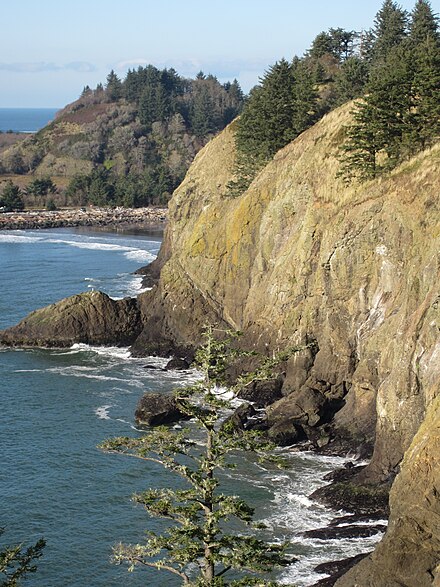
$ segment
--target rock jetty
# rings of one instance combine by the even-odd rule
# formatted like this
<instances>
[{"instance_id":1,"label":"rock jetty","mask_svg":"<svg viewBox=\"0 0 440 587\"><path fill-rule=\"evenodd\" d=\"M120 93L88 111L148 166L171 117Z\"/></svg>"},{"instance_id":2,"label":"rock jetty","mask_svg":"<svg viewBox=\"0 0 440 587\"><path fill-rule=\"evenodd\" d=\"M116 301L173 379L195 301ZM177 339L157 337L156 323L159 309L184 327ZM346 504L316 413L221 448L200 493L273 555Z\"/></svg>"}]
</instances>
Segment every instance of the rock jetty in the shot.
<instances>
[{"instance_id":1,"label":"rock jetty","mask_svg":"<svg viewBox=\"0 0 440 587\"><path fill-rule=\"evenodd\" d=\"M54 211L35 211L4 213L0 214L0 230L13 230L87 226L108 226L138 224L163 224L167 218L167 210L163 208L126 208L122 207L106 208L91 207L78 209L66 209Z\"/></svg>"}]
</instances>

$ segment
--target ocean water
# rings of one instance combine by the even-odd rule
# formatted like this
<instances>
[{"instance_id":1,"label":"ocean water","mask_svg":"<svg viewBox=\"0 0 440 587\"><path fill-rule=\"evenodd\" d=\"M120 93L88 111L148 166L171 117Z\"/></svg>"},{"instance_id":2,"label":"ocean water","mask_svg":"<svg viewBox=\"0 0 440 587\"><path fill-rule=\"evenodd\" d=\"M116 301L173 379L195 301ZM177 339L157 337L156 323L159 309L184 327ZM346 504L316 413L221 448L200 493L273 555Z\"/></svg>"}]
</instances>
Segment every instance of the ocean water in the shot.
<instances>
[{"instance_id":1,"label":"ocean water","mask_svg":"<svg viewBox=\"0 0 440 587\"><path fill-rule=\"evenodd\" d=\"M0 437L1 455L0 478L0 527L6 528L2 543L24 542L29 545L43 535L48 542L37 572L22 584L38 587L142 587L178 586L179 582L172 576L149 569L128 573L125 567L110 564L111 546L118 542L141 542L146 529L159 529L160 521L148 519L143 509L129 501L133 493L152 486L175 486L174 476L158 467L132 459L102 453L96 447L104 438L137 434L133 424L135 406L142 393L148 390L166 392L196 377L194 373L152 371L144 368L153 359L135 359L130 356L128 349L76 345L66 350L20 350L0 349ZM30 311L66 296L93 288L102 290L116 298L137 294L141 289L140 279L131 273L154 258L160 245L160 236L156 233L131 234L82 229L0 232L0 329L16 322ZM268 537L291 542L293 554L300 560L277 575L279 581L305 587L318 579L312 568L325 560L344 558L370 549L380 537L358 540L321 541L302 538L304 530L321 527L338 514L311 501L307 496L322 483L322 475L343 464L343 459L319 457L311 453L295 453L283 450L292 465L288 471L261 467L249 456L238 456L238 468L223 477L229 491L238 492L256 508L256 518L266 522ZM155 359L162 366L165 360Z\"/></svg>"},{"instance_id":2,"label":"ocean water","mask_svg":"<svg viewBox=\"0 0 440 587\"><path fill-rule=\"evenodd\" d=\"M35 132L41 129L52 120L53 120L58 109L50 108L0 108L0 131L7 132L5 131L11 130L15 132Z\"/></svg>"}]
</instances>

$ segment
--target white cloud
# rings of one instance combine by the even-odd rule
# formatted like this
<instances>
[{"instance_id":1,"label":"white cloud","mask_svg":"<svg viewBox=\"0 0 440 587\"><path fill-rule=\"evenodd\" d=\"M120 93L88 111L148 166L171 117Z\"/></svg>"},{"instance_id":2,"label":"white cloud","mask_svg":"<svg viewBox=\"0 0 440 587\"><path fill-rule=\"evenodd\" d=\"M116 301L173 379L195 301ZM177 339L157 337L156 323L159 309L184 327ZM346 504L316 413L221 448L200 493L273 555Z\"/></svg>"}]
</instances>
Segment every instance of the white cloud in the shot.
<instances>
[{"instance_id":1,"label":"white cloud","mask_svg":"<svg viewBox=\"0 0 440 587\"><path fill-rule=\"evenodd\" d=\"M96 66L91 63L81 61L58 65L52 62L46 62L22 62L8 63L0 62L0 71L6 71L18 73L28 73L51 72L67 70L81 72L89 72L96 71Z\"/></svg>"}]
</instances>

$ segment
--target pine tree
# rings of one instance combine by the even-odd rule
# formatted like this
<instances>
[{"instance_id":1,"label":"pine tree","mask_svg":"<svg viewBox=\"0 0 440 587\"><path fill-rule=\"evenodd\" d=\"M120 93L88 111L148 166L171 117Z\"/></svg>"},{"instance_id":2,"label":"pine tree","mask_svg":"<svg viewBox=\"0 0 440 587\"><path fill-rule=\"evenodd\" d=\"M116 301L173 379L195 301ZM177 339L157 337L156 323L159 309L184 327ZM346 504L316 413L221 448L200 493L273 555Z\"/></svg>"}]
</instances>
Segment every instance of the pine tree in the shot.
<instances>
[{"instance_id":1,"label":"pine tree","mask_svg":"<svg viewBox=\"0 0 440 587\"><path fill-rule=\"evenodd\" d=\"M6 182L0 197L0 207L4 208L6 212L17 211L22 211L24 208L24 202L22 197L22 193L19 187L10 180Z\"/></svg>"},{"instance_id":2,"label":"pine tree","mask_svg":"<svg viewBox=\"0 0 440 587\"><path fill-rule=\"evenodd\" d=\"M178 431L164 427L159 427L138 438L118 438L103 443L100 447L109 452L124 454L160 465L182 478L188 487L181 489L151 489L134 496L134 501L143 506L150 516L164 519L169 522L163 533L150 532L145 544L127 545L121 544L114 549L114 561L128 563L131 571L137 566L145 566L167 571L180 578L182 584L195 587L217 587L274 586L278 584L264 578L273 568L291 563L285 554L285 545L271 544L257 538L248 531L238 531L237 524L244 528L252 526L253 509L239 497L222 493L218 474L220 470L234 467L228 456L238 450L253 451L264 455L271 446L265 443L258 434L245 431L241 434L235 434L232 423L222 423L221 411L228 408L229 404L219 386L225 383L225 372L230 360L239 355L232 347L233 337L229 332L223 340L216 339L210 326L206 331L204 343L196 354L196 364L203 378L192 387L176 390L175 397L178 408L193 419L198 430L197 443L192 440L195 430ZM230 532L224 524L230 520L234 521L234 530Z\"/></svg>"},{"instance_id":3,"label":"pine tree","mask_svg":"<svg viewBox=\"0 0 440 587\"><path fill-rule=\"evenodd\" d=\"M340 173L347 179L358 177L362 179L372 178L382 172L393 168L403 155L407 145L411 144L413 126L412 122L413 112L412 90L413 70L412 53L404 43L391 49L384 63L372 71L367 93L363 101L357 104L353 113L354 123L349 127L347 140L342 149L342 169Z\"/></svg>"},{"instance_id":4,"label":"pine tree","mask_svg":"<svg viewBox=\"0 0 440 587\"><path fill-rule=\"evenodd\" d=\"M28 573L34 573L36 569L34 562L43 555L43 550L46 543L44 539L39 539L35 545L25 548L21 545L8 546L0 548L0 572L4 577L0 582L1 587L18 587L20 579L25 577ZM4 533L4 528L0 528L0 535Z\"/></svg>"},{"instance_id":5,"label":"pine tree","mask_svg":"<svg viewBox=\"0 0 440 587\"><path fill-rule=\"evenodd\" d=\"M384 0L382 7L376 16L375 21L375 25L373 29L373 46L372 51L373 61L376 63L385 61L389 52L403 41L406 35L408 18L408 14L396 3L391 0Z\"/></svg>"},{"instance_id":6,"label":"pine tree","mask_svg":"<svg viewBox=\"0 0 440 587\"><path fill-rule=\"evenodd\" d=\"M310 69L305 61L299 61L294 68L294 74L295 82L293 88L293 101L291 129L286 135L286 142L290 139L295 137L314 124L317 118L318 102L318 94L316 90L315 81Z\"/></svg>"},{"instance_id":7,"label":"pine tree","mask_svg":"<svg viewBox=\"0 0 440 587\"><path fill-rule=\"evenodd\" d=\"M440 45L434 36L428 35L425 40L419 44L415 51L415 58L414 62L415 72L413 83L413 108L412 112L413 132L412 140L415 146L422 149L440 138L440 101L439 97L440 81Z\"/></svg>"},{"instance_id":8,"label":"pine tree","mask_svg":"<svg viewBox=\"0 0 440 587\"><path fill-rule=\"evenodd\" d=\"M355 98L359 98L364 94L366 85L368 80L368 67L366 62L358 56L351 56L343 63L335 79L336 99L336 104L339 105Z\"/></svg>"},{"instance_id":9,"label":"pine tree","mask_svg":"<svg viewBox=\"0 0 440 587\"><path fill-rule=\"evenodd\" d=\"M411 14L409 38L414 45L418 45L424 43L429 36L435 41L440 42L438 27L438 18L432 11L430 4L427 0L418 0Z\"/></svg>"},{"instance_id":10,"label":"pine tree","mask_svg":"<svg viewBox=\"0 0 440 587\"><path fill-rule=\"evenodd\" d=\"M122 96L122 82L113 70L107 75L106 93L111 102L119 100Z\"/></svg>"}]
</instances>

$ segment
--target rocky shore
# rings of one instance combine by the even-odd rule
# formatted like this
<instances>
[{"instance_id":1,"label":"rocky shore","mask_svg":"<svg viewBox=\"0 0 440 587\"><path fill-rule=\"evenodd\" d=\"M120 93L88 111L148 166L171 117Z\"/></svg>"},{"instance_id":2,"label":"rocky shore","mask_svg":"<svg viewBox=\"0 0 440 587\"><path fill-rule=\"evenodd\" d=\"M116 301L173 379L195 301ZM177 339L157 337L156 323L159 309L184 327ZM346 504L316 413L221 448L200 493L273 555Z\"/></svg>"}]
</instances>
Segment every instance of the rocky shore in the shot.
<instances>
[{"instance_id":1,"label":"rocky shore","mask_svg":"<svg viewBox=\"0 0 440 587\"><path fill-rule=\"evenodd\" d=\"M103 208L91 207L86 209L68 209L53 211L46 211L42 210L36 211L4 213L0 214L0 230L44 229L49 228L85 226L106 226L138 224L163 224L167 218L167 208L125 208L121 207L113 208Z\"/></svg>"}]
</instances>

